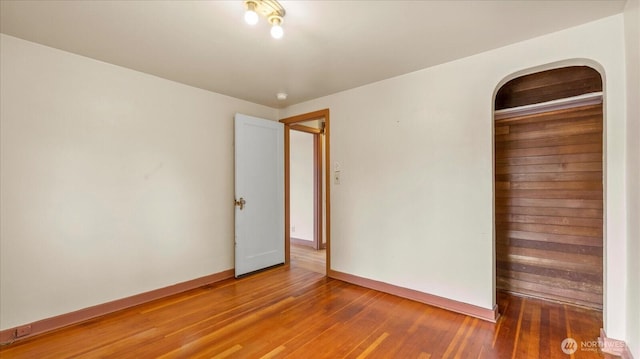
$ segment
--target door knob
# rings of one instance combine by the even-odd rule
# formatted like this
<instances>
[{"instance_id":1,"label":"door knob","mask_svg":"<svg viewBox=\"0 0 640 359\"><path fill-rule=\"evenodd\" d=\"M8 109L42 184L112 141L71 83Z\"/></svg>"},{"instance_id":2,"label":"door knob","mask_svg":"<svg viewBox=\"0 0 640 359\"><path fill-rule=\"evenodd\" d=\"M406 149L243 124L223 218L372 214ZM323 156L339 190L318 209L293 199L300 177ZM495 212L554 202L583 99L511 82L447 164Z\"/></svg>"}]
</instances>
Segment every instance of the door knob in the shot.
<instances>
[{"instance_id":1,"label":"door knob","mask_svg":"<svg viewBox=\"0 0 640 359\"><path fill-rule=\"evenodd\" d=\"M246 203L246 202L242 197L238 200L234 200L234 202L235 206L239 206L240 210L243 210L244 206Z\"/></svg>"}]
</instances>

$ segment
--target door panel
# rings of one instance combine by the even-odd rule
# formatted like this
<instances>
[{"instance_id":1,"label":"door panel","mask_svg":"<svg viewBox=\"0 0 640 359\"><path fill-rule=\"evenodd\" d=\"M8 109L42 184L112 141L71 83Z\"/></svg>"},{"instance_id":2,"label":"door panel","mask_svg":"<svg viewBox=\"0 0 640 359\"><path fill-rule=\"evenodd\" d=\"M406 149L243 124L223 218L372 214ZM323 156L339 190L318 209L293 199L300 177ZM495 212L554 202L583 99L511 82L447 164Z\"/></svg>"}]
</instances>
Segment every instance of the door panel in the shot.
<instances>
[{"instance_id":1,"label":"door panel","mask_svg":"<svg viewBox=\"0 0 640 359\"><path fill-rule=\"evenodd\" d=\"M235 115L235 196L236 200L235 215L235 277L275 265L284 263L284 129L281 123L239 114ZM238 202L244 202L240 206Z\"/></svg>"}]
</instances>

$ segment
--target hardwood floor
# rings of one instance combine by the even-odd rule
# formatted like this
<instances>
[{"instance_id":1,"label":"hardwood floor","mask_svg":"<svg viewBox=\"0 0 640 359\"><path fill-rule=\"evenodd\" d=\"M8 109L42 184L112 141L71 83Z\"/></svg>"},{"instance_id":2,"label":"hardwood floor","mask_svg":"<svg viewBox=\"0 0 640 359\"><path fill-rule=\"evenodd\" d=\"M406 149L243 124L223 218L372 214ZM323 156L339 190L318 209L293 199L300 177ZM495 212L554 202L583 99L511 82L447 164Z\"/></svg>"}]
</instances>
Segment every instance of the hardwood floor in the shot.
<instances>
[{"instance_id":1,"label":"hardwood floor","mask_svg":"<svg viewBox=\"0 0 640 359\"><path fill-rule=\"evenodd\" d=\"M320 274L301 268L283 266L238 280L232 279L122 311L0 348L0 358L226 358L564 358L571 357L561 352L561 341L568 336L578 342L596 340L602 321L600 312L537 300L500 294L499 303L503 315L495 324L328 278ZM601 353L578 350L572 358L602 358Z\"/></svg>"},{"instance_id":2,"label":"hardwood floor","mask_svg":"<svg viewBox=\"0 0 640 359\"><path fill-rule=\"evenodd\" d=\"M292 243L290 247L290 259L292 267L298 267L310 270L322 274L326 274L326 249L317 250L311 247L302 245L297 245Z\"/></svg>"}]
</instances>

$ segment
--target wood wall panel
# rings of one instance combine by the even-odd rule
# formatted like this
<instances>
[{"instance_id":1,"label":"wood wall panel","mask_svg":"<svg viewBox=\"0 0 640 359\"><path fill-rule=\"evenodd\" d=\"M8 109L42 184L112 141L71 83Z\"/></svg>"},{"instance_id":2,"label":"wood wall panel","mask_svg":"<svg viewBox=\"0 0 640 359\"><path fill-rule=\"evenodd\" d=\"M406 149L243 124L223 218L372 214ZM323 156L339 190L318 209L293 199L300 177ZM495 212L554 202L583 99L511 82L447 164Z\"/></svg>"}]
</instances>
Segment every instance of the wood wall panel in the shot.
<instances>
[{"instance_id":1,"label":"wood wall panel","mask_svg":"<svg viewBox=\"0 0 640 359\"><path fill-rule=\"evenodd\" d=\"M602 305L603 243L603 200L602 105L591 105L545 113L495 120L495 176L496 268L498 289L601 309Z\"/></svg>"},{"instance_id":2,"label":"wood wall panel","mask_svg":"<svg viewBox=\"0 0 640 359\"><path fill-rule=\"evenodd\" d=\"M500 88L496 96L495 106L496 110L538 103L590 93L602 91L602 80L600 74L592 68L585 66L571 66L546 71L520 77L510 81Z\"/></svg>"}]
</instances>

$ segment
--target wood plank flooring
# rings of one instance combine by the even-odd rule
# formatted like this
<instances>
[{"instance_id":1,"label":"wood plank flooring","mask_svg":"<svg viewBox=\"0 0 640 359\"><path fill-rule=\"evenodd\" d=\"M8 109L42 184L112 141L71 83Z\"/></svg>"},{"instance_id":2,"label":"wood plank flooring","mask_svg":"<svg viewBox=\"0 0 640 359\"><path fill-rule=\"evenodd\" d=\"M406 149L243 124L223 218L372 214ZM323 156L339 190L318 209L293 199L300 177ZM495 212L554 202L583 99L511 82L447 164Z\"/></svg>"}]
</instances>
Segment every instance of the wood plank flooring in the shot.
<instances>
[{"instance_id":1,"label":"wood plank flooring","mask_svg":"<svg viewBox=\"0 0 640 359\"><path fill-rule=\"evenodd\" d=\"M322 274L326 274L326 249L317 250L311 247L302 245L297 245L292 243L290 247L290 259L292 267L298 267L310 270Z\"/></svg>"},{"instance_id":2,"label":"wood plank flooring","mask_svg":"<svg viewBox=\"0 0 640 359\"><path fill-rule=\"evenodd\" d=\"M303 268L282 266L238 280L232 279L149 303L0 348L0 358L317 358L570 358L561 351L561 341L570 336L578 342L596 340L602 323L601 312L537 300L500 294L499 300L502 316L495 324L328 278ZM604 358L601 353L578 350L571 358Z\"/></svg>"}]
</instances>

